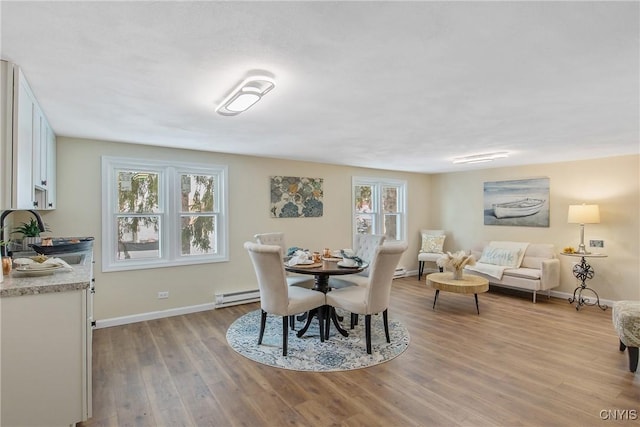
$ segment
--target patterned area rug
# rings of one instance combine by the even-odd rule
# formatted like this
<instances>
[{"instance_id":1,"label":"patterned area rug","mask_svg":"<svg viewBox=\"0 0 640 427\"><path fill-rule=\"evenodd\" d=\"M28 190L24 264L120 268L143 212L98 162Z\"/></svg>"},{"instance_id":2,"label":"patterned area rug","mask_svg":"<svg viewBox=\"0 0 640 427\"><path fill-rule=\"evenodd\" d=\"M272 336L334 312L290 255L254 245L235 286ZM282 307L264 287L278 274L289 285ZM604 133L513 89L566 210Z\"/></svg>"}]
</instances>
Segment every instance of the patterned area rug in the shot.
<instances>
[{"instance_id":1,"label":"patterned area rug","mask_svg":"<svg viewBox=\"0 0 640 427\"><path fill-rule=\"evenodd\" d=\"M407 349L410 341L408 331L402 323L389 319L389 327L391 343L386 342L381 314L372 316L372 354L368 355L366 351L364 325L364 316L360 316L359 323L353 330L348 329L350 313L339 312L344 318L343 322L350 335L345 337L338 333L332 323L329 340L320 341L318 322L315 318L302 339L296 336L297 331L304 327L304 322L296 321L296 331L289 330L288 345L288 356L282 356L282 317L268 315L262 346L257 344L259 334L260 310L255 310L240 317L229 327L226 336L231 347L243 356L260 363L279 368L301 371L312 371L323 372L348 370L364 368L382 363L395 358Z\"/></svg>"}]
</instances>

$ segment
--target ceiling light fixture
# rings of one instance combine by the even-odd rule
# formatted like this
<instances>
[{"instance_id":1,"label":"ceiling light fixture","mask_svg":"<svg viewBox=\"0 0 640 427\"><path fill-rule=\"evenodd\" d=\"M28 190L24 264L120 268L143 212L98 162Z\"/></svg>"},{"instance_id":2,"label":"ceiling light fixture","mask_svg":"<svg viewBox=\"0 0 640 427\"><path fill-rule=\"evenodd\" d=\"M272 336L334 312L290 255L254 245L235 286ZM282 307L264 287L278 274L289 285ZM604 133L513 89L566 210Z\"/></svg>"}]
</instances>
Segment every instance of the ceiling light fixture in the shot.
<instances>
[{"instance_id":1,"label":"ceiling light fixture","mask_svg":"<svg viewBox=\"0 0 640 427\"><path fill-rule=\"evenodd\" d=\"M488 153L468 156L456 158L454 158L453 163L456 164L465 164L480 163L485 162L492 161L496 159L509 157L507 152L494 152L492 153Z\"/></svg>"},{"instance_id":2,"label":"ceiling light fixture","mask_svg":"<svg viewBox=\"0 0 640 427\"><path fill-rule=\"evenodd\" d=\"M234 116L248 109L257 102L268 92L276 86L270 78L262 76L254 76L246 79L238 86L224 99L216 110L219 114L227 116Z\"/></svg>"}]
</instances>

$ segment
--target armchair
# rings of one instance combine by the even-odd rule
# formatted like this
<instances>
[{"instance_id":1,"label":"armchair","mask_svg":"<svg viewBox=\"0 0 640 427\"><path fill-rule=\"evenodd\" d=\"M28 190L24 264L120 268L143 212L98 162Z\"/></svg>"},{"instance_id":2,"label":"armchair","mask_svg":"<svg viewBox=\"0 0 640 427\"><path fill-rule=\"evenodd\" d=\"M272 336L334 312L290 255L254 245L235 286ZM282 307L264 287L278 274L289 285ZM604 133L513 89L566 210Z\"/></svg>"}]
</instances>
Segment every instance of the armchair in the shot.
<instances>
[{"instance_id":1,"label":"armchair","mask_svg":"<svg viewBox=\"0 0 640 427\"><path fill-rule=\"evenodd\" d=\"M418 274L418 280L421 280L421 277L424 272L424 266L425 262L431 262L435 263L443 254L443 247L446 236L444 230L428 230L424 229L420 231L421 235L421 247L418 254L419 269ZM439 272L443 272L443 268L439 268Z\"/></svg>"}]
</instances>

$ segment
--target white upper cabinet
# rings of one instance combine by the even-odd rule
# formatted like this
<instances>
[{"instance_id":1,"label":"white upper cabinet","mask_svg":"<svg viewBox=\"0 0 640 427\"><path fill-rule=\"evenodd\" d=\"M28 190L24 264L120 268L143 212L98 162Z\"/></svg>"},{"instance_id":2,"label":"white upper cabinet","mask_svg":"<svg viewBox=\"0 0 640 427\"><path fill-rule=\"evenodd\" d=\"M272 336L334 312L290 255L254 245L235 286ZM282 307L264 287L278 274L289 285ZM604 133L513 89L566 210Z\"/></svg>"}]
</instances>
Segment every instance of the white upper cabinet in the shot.
<instances>
[{"instance_id":1,"label":"white upper cabinet","mask_svg":"<svg viewBox=\"0 0 640 427\"><path fill-rule=\"evenodd\" d=\"M55 208L55 136L26 79L19 67L14 66L13 75L13 125L12 148L12 167L11 204L13 209L31 209L46 210Z\"/></svg>"}]
</instances>

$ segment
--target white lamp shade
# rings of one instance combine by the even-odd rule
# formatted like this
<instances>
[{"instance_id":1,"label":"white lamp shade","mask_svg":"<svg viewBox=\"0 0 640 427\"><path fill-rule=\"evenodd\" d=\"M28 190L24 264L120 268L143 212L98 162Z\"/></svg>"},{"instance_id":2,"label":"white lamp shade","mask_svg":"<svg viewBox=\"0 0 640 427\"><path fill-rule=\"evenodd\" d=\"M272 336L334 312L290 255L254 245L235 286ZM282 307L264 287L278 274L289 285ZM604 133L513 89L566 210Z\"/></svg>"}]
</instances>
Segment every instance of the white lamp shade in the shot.
<instances>
[{"instance_id":1,"label":"white lamp shade","mask_svg":"<svg viewBox=\"0 0 640 427\"><path fill-rule=\"evenodd\" d=\"M600 218L599 209L598 205L589 205L584 204L580 205L571 205L569 206L567 223L583 224L591 224L600 223Z\"/></svg>"}]
</instances>

